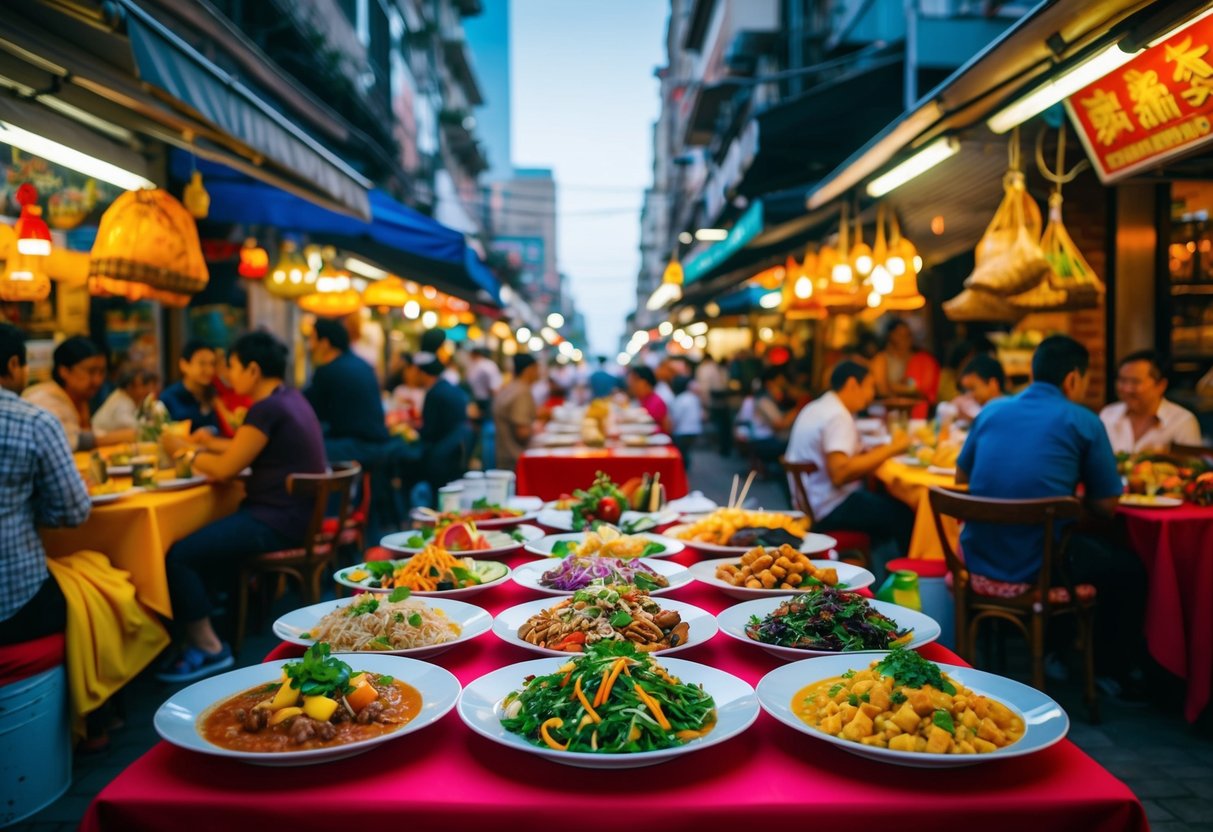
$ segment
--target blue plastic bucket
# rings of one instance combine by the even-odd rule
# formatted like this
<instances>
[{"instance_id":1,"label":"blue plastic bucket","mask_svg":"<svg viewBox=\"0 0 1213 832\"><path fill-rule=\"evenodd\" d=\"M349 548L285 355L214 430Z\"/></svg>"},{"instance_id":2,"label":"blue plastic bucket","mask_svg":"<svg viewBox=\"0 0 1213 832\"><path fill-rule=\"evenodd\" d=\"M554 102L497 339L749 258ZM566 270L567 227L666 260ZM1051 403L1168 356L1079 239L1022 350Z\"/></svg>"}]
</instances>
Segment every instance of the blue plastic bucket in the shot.
<instances>
[{"instance_id":1,"label":"blue plastic bucket","mask_svg":"<svg viewBox=\"0 0 1213 832\"><path fill-rule=\"evenodd\" d=\"M0 828L16 823L38 812L58 799L70 787L72 775L72 750L66 673L63 664L40 674L0 687Z\"/></svg>"}]
</instances>

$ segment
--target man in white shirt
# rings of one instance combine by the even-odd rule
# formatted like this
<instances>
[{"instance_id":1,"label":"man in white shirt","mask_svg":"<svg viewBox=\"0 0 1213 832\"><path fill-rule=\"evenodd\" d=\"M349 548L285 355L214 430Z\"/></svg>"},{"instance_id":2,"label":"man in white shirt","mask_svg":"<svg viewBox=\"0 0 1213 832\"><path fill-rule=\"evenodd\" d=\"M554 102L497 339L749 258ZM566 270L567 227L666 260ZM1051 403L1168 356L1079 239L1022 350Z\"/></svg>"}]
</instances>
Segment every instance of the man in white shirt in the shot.
<instances>
[{"instance_id":1,"label":"man in white shirt","mask_svg":"<svg viewBox=\"0 0 1213 832\"><path fill-rule=\"evenodd\" d=\"M1119 364L1116 385L1119 401L1105 407L1099 414L1114 452L1169 451L1171 444L1198 445L1202 443L1199 423L1191 412L1165 399L1167 381L1162 359L1153 350L1143 350L1124 357Z\"/></svg>"},{"instance_id":2,"label":"man in white shirt","mask_svg":"<svg viewBox=\"0 0 1213 832\"><path fill-rule=\"evenodd\" d=\"M875 396L874 380L866 367L851 361L842 361L834 368L830 379L831 389L802 410L793 426L786 454L788 462L808 462L817 465L817 471L803 479L815 522L812 529L825 533L832 529L866 532L873 541L872 566L879 583L883 578L885 562L908 552L915 517L910 508L896 499L864 489L861 482L885 461L906 451L911 441L904 432L898 431L887 445L863 452L854 415L867 407Z\"/></svg>"}]
</instances>

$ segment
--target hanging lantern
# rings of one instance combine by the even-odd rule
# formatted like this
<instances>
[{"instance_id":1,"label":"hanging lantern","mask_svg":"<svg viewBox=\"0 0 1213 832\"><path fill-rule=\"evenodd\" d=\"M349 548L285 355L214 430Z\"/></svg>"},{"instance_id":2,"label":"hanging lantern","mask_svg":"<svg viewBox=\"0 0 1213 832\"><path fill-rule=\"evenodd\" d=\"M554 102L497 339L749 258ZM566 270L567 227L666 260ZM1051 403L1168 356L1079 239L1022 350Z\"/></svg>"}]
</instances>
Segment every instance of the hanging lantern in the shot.
<instances>
[{"instance_id":1,"label":"hanging lantern","mask_svg":"<svg viewBox=\"0 0 1213 832\"><path fill-rule=\"evenodd\" d=\"M883 305L886 309L897 311L909 311L921 308L927 301L918 288L917 275L921 271L922 261L914 245L906 238L902 236L895 211L890 210L889 223L890 231L889 254L886 260L886 267L892 278L892 291L884 292Z\"/></svg>"},{"instance_id":2,"label":"hanging lantern","mask_svg":"<svg viewBox=\"0 0 1213 832\"><path fill-rule=\"evenodd\" d=\"M17 190L15 198L21 209L20 215L14 227L17 237L17 251L21 254L31 256L48 256L51 251L51 234L48 225L42 218L42 208L37 204L38 194L36 188L31 183L24 183Z\"/></svg>"},{"instance_id":3,"label":"hanging lantern","mask_svg":"<svg viewBox=\"0 0 1213 832\"><path fill-rule=\"evenodd\" d=\"M787 320L824 317L826 311L818 299L814 297L815 289L811 270L817 267L817 253L807 248L803 262L798 265L793 257L789 256L785 265L787 277L784 284L782 310Z\"/></svg>"},{"instance_id":4,"label":"hanging lantern","mask_svg":"<svg viewBox=\"0 0 1213 832\"><path fill-rule=\"evenodd\" d=\"M298 304L301 309L319 317L334 318L344 317L359 311L362 307L362 299L358 292L351 288L343 290L316 292L298 298Z\"/></svg>"},{"instance_id":5,"label":"hanging lantern","mask_svg":"<svg viewBox=\"0 0 1213 832\"><path fill-rule=\"evenodd\" d=\"M502 320L498 320L493 323L490 328L490 333L495 337L504 341L512 336L512 331L508 323Z\"/></svg>"},{"instance_id":6,"label":"hanging lantern","mask_svg":"<svg viewBox=\"0 0 1213 832\"><path fill-rule=\"evenodd\" d=\"M823 244L819 254L819 266L824 276L826 268L830 279L819 282L819 291L814 294L821 305L836 311L859 310L864 308L864 299L852 265L848 261L850 251L849 240L848 204L844 202L841 208L838 243L837 249Z\"/></svg>"},{"instance_id":7,"label":"hanging lantern","mask_svg":"<svg viewBox=\"0 0 1213 832\"><path fill-rule=\"evenodd\" d=\"M50 225L61 230L69 230L81 224L96 205L97 197L97 188L95 180L89 179L82 190L77 188L67 188L52 194L48 200L47 215Z\"/></svg>"},{"instance_id":8,"label":"hanging lantern","mask_svg":"<svg viewBox=\"0 0 1213 832\"><path fill-rule=\"evenodd\" d=\"M246 239L239 253L239 262L237 270L240 276L251 279L259 279L264 278L268 271L269 262L267 250L257 245L255 238Z\"/></svg>"},{"instance_id":9,"label":"hanging lantern","mask_svg":"<svg viewBox=\"0 0 1213 832\"><path fill-rule=\"evenodd\" d=\"M371 307L390 308L388 307L400 308L412 298L405 285L404 281L397 277L389 277L369 284L362 294L362 300L365 305Z\"/></svg>"},{"instance_id":10,"label":"hanging lantern","mask_svg":"<svg viewBox=\"0 0 1213 832\"><path fill-rule=\"evenodd\" d=\"M194 170L190 181L183 190L183 203L191 215L196 219L204 219L209 215L210 196L203 185L202 176L199 171Z\"/></svg>"},{"instance_id":11,"label":"hanging lantern","mask_svg":"<svg viewBox=\"0 0 1213 832\"><path fill-rule=\"evenodd\" d=\"M266 287L269 292L279 297L290 299L305 296L315 291L317 275L310 267L293 240L284 240L281 245L279 259L266 282Z\"/></svg>"},{"instance_id":12,"label":"hanging lantern","mask_svg":"<svg viewBox=\"0 0 1213 832\"><path fill-rule=\"evenodd\" d=\"M162 189L142 189L126 192L118 197L102 216L90 258L89 269L89 290L96 295L118 295L134 301L145 299L157 300L171 306L183 306L207 285L209 278L198 235L196 223L178 200Z\"/></svg>"},{"instance_id":13,"label":"hanging lantern","mask_svg":"<svg viewBox=\"0 0 1213 832\"><path fill-rule=\"evenodd\" d=\"M849 259L854 271L859 277L864 278L870 274L874 266L873 251L863 240L863 228L860 213L857 208L855 220L855 229L856 241L849 253Z\"/></svg>"},{"instance_id":14,"label":"hanging lantern","mask_svg":"<svg viewBox=\"0 0 1213 832\"><path fill-rule=\"evenodd\" d=\"M646 304L646 308L650 311L655 311L681 299L684 280L683 268L675 256L671 258L663 274L662 283L652 294Z\"/></svg>"},{"instance_id":15,"label":"hanging lantern","mask_svg":"<svg viewBox=\"0 0 1213 832\"><path fill-rule=\"evenodd\" d=\"M0 225L0 260L3 264L3 268L0 272L0 300L15 302L43 301L50 293L50 280L44 269L44 264L47 258L22 254L17 249L17 235L8 225Z\"/></svg>"}]
</instances>

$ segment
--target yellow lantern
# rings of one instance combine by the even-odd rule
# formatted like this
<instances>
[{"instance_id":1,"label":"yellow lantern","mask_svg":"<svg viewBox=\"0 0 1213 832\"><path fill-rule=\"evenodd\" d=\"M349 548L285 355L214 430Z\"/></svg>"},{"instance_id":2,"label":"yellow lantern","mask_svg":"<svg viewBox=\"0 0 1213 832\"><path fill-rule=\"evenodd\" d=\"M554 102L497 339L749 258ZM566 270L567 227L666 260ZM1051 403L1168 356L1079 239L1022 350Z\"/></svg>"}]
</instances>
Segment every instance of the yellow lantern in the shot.
<instances>
[{"instance_id":1,"label":"yellow lantern","mask_svg":"<svg viewBox=\"0 0 1213 832\"><path fill-rule=\"evenodd\" d=\"M317 275L310 267L294 241L284 240L280 247L279 260L265 282L267 290L276 296L289 299L305 296L315 291Z\"/></svg>"},{"instance_id":2,"label":"yellow lantern","mask_svg":"<svg viewBox=\"0 0 1213 832\"><path fill-rule=\"evenodd\" d=\"M389 277L384 279L373 282L363 291L362 300L366 306L387 308L388 307L403 307L411 298L403 280L397 277Z\"/></svg>"},{"instance_id":3,"label":"yellow lantern","mask_svg":"<svg viewBox=\"0 0 1213 832\"><path fill-rule=\"evenodd\" d=\"M362 299L357 291L351 288L337 291L314 292L298 299L298 304L300 308L319 317L334 318L344 317L360 310L362 306Z\"/></svg>"},{"instance_id":4,"label":"yellow lantern","mask_svg":"<svg viewBox=\"0 0 1213 832\"><path fill-rule=\"evenodd\" d=\"M50 280L43 268L43 262L48 258L20 253L17 246L17 237L12 228L6 225L0 225L0 261L4 261L4 268L0 276L0 301L23 302L44 300L50 294Z\"/></svg>"}]
</instances>

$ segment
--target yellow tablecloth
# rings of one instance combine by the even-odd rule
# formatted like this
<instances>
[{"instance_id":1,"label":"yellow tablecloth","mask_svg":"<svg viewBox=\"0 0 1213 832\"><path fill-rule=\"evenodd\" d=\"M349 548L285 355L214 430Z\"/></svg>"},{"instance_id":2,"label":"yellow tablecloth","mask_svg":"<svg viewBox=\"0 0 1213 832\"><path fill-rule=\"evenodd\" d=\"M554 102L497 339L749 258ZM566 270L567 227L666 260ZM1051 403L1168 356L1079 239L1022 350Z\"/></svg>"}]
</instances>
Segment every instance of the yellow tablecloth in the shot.
<instances>
[{"instance_id":1,"label":"yellow tablecloth","mask_svg":"<svg viewBox=\"0 0 1213 832\"><path fill-rule=\"evenodd\" d=\"M172 617L165 570L165 557L172 544L202 527L235 511L244 495L243 485L237 482L206 484L178 491L137 493L116 502L94 507L87 521L79 527L71 529L43 529L41 535L48 556L62 557L84 550L98 551L106 555L114 567L129 572L139 600L153 611Z\"/></svg>"},{"instance_id":2,"label":"yellow tablecloth","mask_svg":"<svg viewBox=\"0 0 1213 832\"><path fill-rule=\"evenodd\" d=\"M879 467L875 473L878 480L883 483L890 494L912 508L915 513L915 522L908 557L923 559L942 559L944 555L942 545L938 535L928 497L928 489L932 486L955 487L955 476L932 473L924 468L905 464L896 460L888 460ZM959 525L952 518L944 518L944 525L954 549L958 545Z\"/></svg>"}]
</instances>

